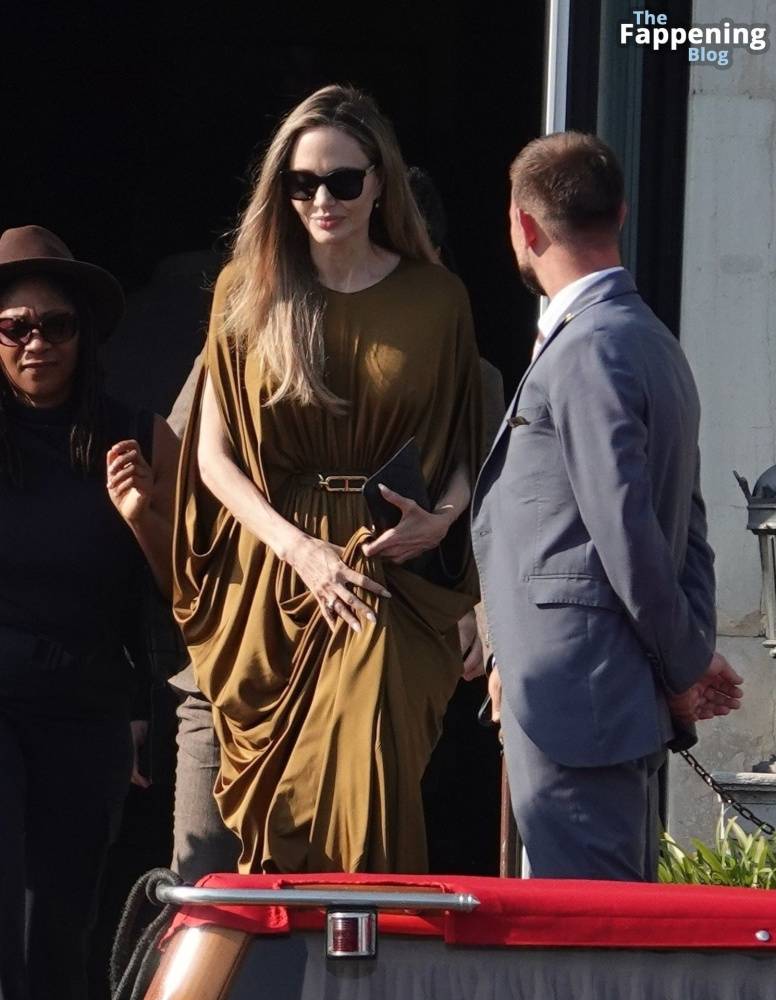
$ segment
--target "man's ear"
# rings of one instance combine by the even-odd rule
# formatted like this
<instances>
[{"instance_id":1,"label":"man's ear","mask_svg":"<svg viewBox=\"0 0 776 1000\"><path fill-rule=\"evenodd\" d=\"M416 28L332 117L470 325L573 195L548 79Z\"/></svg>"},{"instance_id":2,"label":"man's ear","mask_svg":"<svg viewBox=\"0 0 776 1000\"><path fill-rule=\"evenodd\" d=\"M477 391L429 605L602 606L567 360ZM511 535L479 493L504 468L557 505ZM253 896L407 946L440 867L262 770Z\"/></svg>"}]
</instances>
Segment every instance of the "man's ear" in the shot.
<instances>
[{"instance_id":1,"label":"man's ear","mask_svg":"<svg viewBox=\"0 0 776 1000\"><path fill-rule=\"evenodd\" d=\"M522 231L525 244L529 247L533 247L536 243L538 238L539 230L535 217L528 212L518 207L516 210L516 220L518 225Z\"/></svg>"},{"instance_id":2,"label":"man's ear","mask_svg":"<svg viewBox=\"0 0 776 1000\"><path fill-rule=\"evenodd\" d=\"M628 208L627 203L623 200L620 206L618 214L618 229L621 230L622 229L628 214Z\"/></svg>"}]
</instances>

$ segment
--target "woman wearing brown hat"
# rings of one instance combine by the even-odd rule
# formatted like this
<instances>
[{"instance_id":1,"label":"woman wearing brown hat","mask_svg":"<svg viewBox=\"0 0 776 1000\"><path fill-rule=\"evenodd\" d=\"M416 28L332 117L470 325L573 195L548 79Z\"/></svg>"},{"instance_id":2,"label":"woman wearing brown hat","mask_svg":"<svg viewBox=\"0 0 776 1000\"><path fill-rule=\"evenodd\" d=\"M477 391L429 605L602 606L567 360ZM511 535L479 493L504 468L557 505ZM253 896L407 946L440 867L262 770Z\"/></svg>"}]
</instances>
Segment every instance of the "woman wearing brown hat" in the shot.
<instances>
[{"instance_id":1,"label":"woman wearing brown hat","mask_svg":"<svg viewBox=\"0 0 776 1000\"><path fill-rule=\"evenodd\" d=\"M76 260L61 240L43 228L29 226L6 231L0 238L0 999L5 1000L85 1000L85 958L101 868L130 779L143 781L134 769L130 720L143 718L132 697L144 656L138 609L146 562L163 590L170 589L170 516L176 457L175 438L160 418L131 412L102 393L97 360L97 344L110 333L124 309L122 291L113 277L98 267ZM133 723L136 736L143 724Z\"/></svg>"}]
</instances>

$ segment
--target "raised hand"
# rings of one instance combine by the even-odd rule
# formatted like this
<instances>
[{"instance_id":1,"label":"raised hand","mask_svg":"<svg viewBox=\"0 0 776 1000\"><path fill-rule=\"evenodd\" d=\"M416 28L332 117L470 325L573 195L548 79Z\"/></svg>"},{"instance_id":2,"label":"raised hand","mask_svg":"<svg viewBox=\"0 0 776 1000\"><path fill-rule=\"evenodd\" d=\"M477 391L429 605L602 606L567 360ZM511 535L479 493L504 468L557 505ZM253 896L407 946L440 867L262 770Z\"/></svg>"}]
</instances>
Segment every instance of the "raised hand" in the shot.
<instances>
[{"instance_id":1,"label":"raised hand","mask_svg":"<svg viewBox=\"0 0 776 1000\"><path fill-rule=\"evenodd\" d=\"M143 457L138 442L134 440L123 440L112 446L106 455L107 477L107 487L111 500L123 518L130 524L139 520L147 509L150 502L153 486L153 474L150 466Z\"/></svg>"},{"instance_id":2,"label":"raised hand","mask_svg":"<svg viewBox=\"0 0 776 1000\"><path fill-rule=\"evenodd\" d=\"M435 512L427 512L411 499L402 496L380 483L379 488L384 498L400 510L402 517L396 526L385 531L373 541L365 544L362 548L367 557L379 556L399 564L403 563L437 547L445 537L454 519L453 507L447 507Z\"/></svg>"}]
</instances>

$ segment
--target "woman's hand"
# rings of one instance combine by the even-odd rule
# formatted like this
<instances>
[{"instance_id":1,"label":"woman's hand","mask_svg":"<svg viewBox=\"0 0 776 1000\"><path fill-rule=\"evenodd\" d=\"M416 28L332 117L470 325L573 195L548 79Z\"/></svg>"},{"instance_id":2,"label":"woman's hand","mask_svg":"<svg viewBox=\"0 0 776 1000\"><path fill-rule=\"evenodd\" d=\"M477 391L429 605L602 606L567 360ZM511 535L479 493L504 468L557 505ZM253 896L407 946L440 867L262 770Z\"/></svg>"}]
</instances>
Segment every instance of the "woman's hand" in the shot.
<instances>
[{"instance_id":1,"label":"woman's hand","mask_svg":"<svg viewBox=\"0 0 776 1000\"><path fill-rule=\"evenodd\" d=\"M353 593L351 587L358 587L384 597L391 597L390 593L378 583L348 567L341 559L342 549L320 539L308 536L295 547L286 560L307 586L318 602L324 618L333 632L339 617L355 632L361 632L360 617L373 623L377 620L373 611Z\"/></svg>"},{"instance_id":2,"label":"woman's hand","mask_svg":"<svg viewBox=\"0 0 776 1000\"><path fill-rule=\"evenodd\" d=\"M113 445L107 453L107 487L112 502L126 522L130 524L135 523L142 518L149 505L153 489L153 474L150 466L143 457L138 442L134 440L125 440Z\"/></svg>"},{"instance_id":3,"label":"woman's hand","mask_svg":"<svg viewBox=\"0 0 776 1000\"><path fill-rule=\"evenodd\" d=\"M401 564L437 547L446 536L455 518L454 509L451 504L435 512L426 512L414 500L401 496L380 483L379 488L384 498L397 507L401 513L401 520L395 527L387 530L373 541L363 545L362 550L367 557L380 556L393 562Z\"/></svg>"}]
</instances>

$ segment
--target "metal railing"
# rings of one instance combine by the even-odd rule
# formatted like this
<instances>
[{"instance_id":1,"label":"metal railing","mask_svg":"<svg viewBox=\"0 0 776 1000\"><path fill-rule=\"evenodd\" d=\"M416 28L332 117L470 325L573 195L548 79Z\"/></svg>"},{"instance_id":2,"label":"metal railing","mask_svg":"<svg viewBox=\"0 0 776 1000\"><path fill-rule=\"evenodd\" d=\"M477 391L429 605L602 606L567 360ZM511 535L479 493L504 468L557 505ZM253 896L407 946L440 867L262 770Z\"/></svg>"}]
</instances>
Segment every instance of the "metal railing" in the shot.
<instances>
[{"instance_id":1,"label":"metal railing","mask_svg":"<svg viewBox=\"0 0 776 1000\"><path fill-rule=\"evenodd\" d=\"M365 907L381 910L406 910L472 912L481 902L471 893L448 893L402 892L356 890L350 891L317 889L228 889L182 886L173 886L162 884L156 888L155 893L159 903L187 906L225 905L302 907L343 908Z\"/></svg>"}]
</instances>

